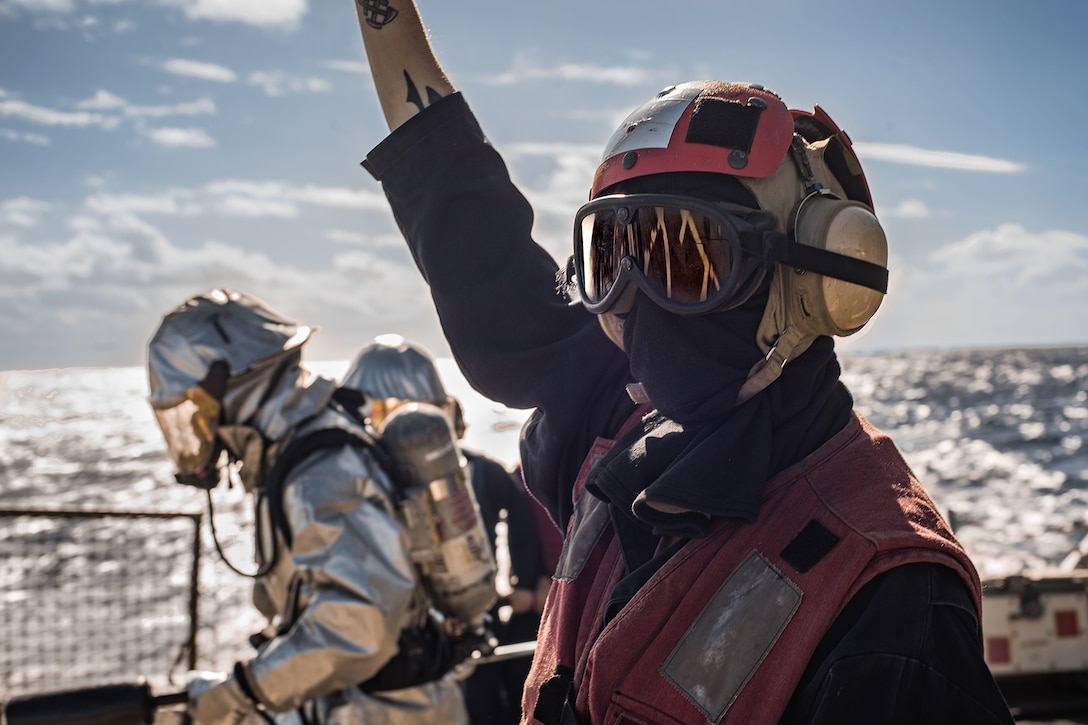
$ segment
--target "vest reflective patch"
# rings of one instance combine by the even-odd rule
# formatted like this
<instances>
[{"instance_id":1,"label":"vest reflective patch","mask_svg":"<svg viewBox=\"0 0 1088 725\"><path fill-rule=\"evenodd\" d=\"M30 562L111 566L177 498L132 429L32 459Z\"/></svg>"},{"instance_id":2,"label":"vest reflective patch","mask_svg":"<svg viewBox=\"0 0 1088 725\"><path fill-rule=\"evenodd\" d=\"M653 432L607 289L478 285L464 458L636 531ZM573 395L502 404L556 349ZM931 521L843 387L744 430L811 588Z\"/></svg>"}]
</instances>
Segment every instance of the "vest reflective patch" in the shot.
<instances>
[{"instance_id":1,"label":"vest reflective patch","mask_svg":"<svg viewBox=\"0 0 1088 725\"><path fill-rule=\"evenodd\" d=\"M563 581L572 581L578 577L601 535L611 523L607 503L589 494L584 494L578 499L573 516L574 520L570 534L565 539L562 551L555 574L555 579Z\"/></svg>"},{"instance_id":2,"label":"vest reflective patch","mask_svg":"<svg viewBox=\"0 0 1088 725\"><path fill-rule=\"evenodd\" d=\"M736 699L800 606L802 591L757 551L752 551L716 592L666 660L660 672L708 717L709 722L718 722Z\"/></svg>"}]
</instances>

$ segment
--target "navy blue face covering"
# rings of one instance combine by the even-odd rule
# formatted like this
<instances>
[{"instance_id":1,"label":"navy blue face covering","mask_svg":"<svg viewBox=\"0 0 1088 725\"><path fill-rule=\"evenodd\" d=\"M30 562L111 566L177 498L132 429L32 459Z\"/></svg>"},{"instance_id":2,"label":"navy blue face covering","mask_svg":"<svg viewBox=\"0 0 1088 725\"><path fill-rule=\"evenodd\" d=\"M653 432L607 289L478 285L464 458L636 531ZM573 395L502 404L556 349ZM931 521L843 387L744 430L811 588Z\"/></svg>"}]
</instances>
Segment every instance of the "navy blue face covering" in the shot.
<instances>
[{"instance_id":1,"label":"navy blue face covering","mask_svg":"<svg viewBox=\"0 0 1088 725\"><path fill-rule=\"evenodd\" d=\"M692 316L680 316L667 312L639 293L624 321L624 344L634 377L642 383L658 411L675 421L687 425L701 425L722 418L734 408L739 391L750 369L763 356L755 341L756 332L766 301L766 289L740 307L726 312Z\"/></svg>"},{"instance_id":2,"label":"navy blue face covering","mask_svg":"<svg viewBox=\"0 0 1088 725\"><path fill-rule=\"evenodd\" d=\"M701 536L715 516L753 520L758 514L764 486L770 477L817 449L848 422L854 401L839 379L840 370L831 337L818 337L804 354L786 364L781 378L738 407L735 401L751 367L764 356L755 339L767 300L769 279L747 301L734 309L697 315L673 315L639 292L631 309L624 317L624 343L633 376L642 384L657 410L632 430L593 468L586 489L609 502L638 525L658 535ZM631 180L607 193L680 193L714 201L750 202L732 177L702 174L670 174Z\"/></svg>"}]
</instances>

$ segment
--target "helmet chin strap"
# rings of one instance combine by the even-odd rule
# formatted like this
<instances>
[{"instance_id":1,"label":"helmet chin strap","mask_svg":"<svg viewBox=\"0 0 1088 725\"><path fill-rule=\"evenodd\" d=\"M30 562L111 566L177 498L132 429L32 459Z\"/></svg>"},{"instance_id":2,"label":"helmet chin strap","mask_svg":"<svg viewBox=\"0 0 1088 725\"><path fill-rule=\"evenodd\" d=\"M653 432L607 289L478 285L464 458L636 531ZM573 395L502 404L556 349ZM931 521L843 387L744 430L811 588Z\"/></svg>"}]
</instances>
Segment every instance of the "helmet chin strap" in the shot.
<instances>
[{"instance_id":1,"label":"helmet chin strap","mask_svg":"<svg viewBox=\"0 0 1088 725\"><path fill-rule=\"evenodd\" d=\"M778 304L773 307L782 317L775 320L774 329L780 331L773 340L765 340L757 339L757 343L764 349L768 350L764 358L757 362L751 369L746 380L738 393L737 404L739 406L769 386L781 376L785 365L790 361L807 350L814 338L809 333L795 325L790 325L789 314L790 308L785 297L789 293L785 284L771 284L771 292L779 297ZM774 271L776 275L784 272L779 265Z\"/></svg>"},{"instance_id":2,"label":"helmet chin strap","mask_svg":"<svg viewBox=\"0 0 1088 725\"><path fill-rule=\"evenodd\" d=\"M752 367L745 382L738 393L737 404L738 406L769 386L780 377L787 362L803 353L811 344L815 338L793 326L787 326L765 357Z\"/></svg>"}]
</instances>

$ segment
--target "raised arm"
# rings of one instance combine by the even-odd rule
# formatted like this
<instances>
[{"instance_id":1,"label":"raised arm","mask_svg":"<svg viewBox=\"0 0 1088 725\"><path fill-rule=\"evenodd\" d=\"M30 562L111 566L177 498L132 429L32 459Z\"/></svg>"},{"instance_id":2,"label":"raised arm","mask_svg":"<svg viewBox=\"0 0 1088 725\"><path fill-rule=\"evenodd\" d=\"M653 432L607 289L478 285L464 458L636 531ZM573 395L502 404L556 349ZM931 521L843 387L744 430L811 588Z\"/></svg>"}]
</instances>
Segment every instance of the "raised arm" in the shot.
<instances>
[{"instance_id":1,"label":"raised arm","mask_svg":"<svg viewBox=\"0 0 1088 725\"><path fill-rule=\"evenodd\" d=\"M532 237L533 209L511 180L504 162L487 138L463 95L455 90L437 62L413 0L355 0L373 78L391 133L368 154L363 166L380 182L415 262L428 285L445 336L466 380L486 397L516 408L538 408L525 438L544 442L523 445L522 462L535 495L550 509L565 507L556 520L566 522L571 495L556 488L573 482L587 450L602 430L614 430L635 408L623 389L630 377L626 357L602 332L594 316L571 300L568 289L557 285L557 263Z\"/></svg>"},{"instance_id":2,"label":"raised arm","mask_svg":"<svg viewBox=\"0 0 1088 725\"><path fill-rule=\"evenodd\" d=\"M411 0L356 0L356 9L370 67L380 102L390 130L394 130L410 118L440 98L448 95L455 90L442 69L432 49L415 3Z\"/></svg>"}]
</instances>

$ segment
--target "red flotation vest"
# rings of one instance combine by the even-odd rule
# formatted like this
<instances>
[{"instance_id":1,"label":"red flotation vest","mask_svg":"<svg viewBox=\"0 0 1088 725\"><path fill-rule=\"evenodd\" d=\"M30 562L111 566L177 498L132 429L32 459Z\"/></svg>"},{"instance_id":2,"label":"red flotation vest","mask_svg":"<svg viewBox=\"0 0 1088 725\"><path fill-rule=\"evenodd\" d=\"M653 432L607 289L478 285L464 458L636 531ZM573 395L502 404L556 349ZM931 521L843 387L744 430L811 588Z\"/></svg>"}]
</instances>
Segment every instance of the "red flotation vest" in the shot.
<instances>
[{"instance_id":1,"label":"red flotation vest","mask_svg":"<svg viewBox=\"0 0 1088 725\"><path fill-rule=\"evenodd\" d=\"M853 595L872 578L894 567L913 562L935 562L956 570L968 585L978 611L982 592L975 568L890 439L858 416L820 449L768 481L757 521L750 523L728 518L716 521L706 536L686 542L602 628L610 592L626 573L622 553L611 526L606 504L590 495L578 495L567 539L541 624L539 643L524 695L524 723L617 725L636 724L777 723L819 641ZM600 439L584 463L575 492L580 492L588 469L614 442Z\"/></svg>"}]
</instances>

